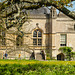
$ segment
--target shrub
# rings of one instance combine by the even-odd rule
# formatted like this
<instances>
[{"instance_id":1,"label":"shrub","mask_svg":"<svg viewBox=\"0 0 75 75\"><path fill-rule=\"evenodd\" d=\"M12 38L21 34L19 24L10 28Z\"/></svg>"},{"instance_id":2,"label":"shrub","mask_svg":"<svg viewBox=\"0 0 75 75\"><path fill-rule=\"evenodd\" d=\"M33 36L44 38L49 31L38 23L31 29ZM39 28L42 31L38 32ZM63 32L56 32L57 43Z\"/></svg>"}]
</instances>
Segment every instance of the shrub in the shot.
<instances>
[{"instance_id":1,"label":"shrub","mask_svg":"<svg viewBox=\"0 0 75 75\"><path fill-rule=\"evenodd\" d=\"M63 50L63 53L65 53L66 57L67 60L71 61L71 59L75 54L73 51L72 53L72 48L70 47L64 46L66 47L60 47L59 50Z\"/></svg>"},{"instance_id":2,"label":"shrub","mask_svg":"<svg viewBox=\"0 0 75 75\"><path fill-rule=\"evenodd\" d=\"M71 64L65 65L57 65L43 64L40 63L36 64L32 64L24 65L16 64L12 64L8 65L10 64L0 65L0 75L74 75L75 73L75 65L69 65Z\"/></svg>"},{"instance_id":3,"label":"shrub","mask_svg":"<svg viewBox=\"0 0 75 75\"><path fill-rule=\"evenodd\" d=\"M50 57L46 57L46 60L50 60Z\"/></svg>"}]
</instances>

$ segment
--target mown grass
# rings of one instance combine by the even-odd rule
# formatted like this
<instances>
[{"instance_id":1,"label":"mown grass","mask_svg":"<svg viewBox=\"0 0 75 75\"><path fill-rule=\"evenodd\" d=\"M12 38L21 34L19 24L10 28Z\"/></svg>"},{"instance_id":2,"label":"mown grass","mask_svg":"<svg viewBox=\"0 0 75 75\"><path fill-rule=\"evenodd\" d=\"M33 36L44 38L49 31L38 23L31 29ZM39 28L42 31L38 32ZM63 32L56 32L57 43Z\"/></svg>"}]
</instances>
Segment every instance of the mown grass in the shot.
<instances>
[{"instance_id":1,"label":"mown grass","mask_svg":"<svg viewBox=\"0 0 75 75\"><path fill-rule=\"evenodd\" d=\"M35 63L40 64L38 63L43 64L58 65L62 65L60 64L65 65L69 65L67 64L71 65L75 65L75 61L54 61L56 60L52 61L44 61L32 60L0 60L0 64L20 64L24 65L31 64L37 64Z\"/></svg>"},{"instance_id":2,"label":"mown grass","mask_svg":"<svg viewBox=\"0 0 75 75\"><path fill-rule=\"evenodd\" d=\"M75 75L75 61L42 61L28 60L0 60L0 75Z\"/></svg>"}]
</instances>

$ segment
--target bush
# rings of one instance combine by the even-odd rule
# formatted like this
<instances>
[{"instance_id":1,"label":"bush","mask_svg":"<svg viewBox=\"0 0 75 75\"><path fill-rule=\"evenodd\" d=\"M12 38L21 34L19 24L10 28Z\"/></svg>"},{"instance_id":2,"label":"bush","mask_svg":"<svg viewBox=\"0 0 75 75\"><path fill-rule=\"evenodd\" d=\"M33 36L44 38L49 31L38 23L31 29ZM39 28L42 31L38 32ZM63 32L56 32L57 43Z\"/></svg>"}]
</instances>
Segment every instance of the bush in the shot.
<instances>
[{"instance_id":1,"label":"bush","mask_svg":"<svg viewBox=\"0 0 75 75\"><path fill-rule=\"evenodd\" d=\"M46 60L50 60L50 57L46 57Z\"/></svg>"},{"instance_id":2,"label":"bush","mask_svg":"<svg viewBox=\"0 0 75 75\"><path fill-rule=\"evenodd\" d=\"M75 73L75 65L55 65L43 64L40 63L36 64L30 64L26 65L14 64L10 65L12 64L8 65L10 64L0 65L0 75L74 75Z\"/></svg>"}]
</instances>

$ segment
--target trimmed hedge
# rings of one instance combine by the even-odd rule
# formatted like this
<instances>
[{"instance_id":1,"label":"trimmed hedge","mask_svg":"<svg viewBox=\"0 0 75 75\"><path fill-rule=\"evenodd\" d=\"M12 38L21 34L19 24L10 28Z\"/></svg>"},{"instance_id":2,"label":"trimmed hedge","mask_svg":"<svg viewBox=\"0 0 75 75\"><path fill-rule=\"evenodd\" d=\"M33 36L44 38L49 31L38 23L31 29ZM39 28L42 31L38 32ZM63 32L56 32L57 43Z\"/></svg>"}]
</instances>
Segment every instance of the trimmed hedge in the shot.
<instances>
[{"instance_id":1,"label":"trimmed hedge","mask_svg":"<svg viewBox=\"0 0 75 75\"><path fill-rule=\"evenodd\" d=\"M6 64L4 65L0 64L0 75L74 75L75 73L75 65L55 65L43 64L39 63L37 64L29 64L25 65L17 64Z\"/></svg>"}]
</instances>

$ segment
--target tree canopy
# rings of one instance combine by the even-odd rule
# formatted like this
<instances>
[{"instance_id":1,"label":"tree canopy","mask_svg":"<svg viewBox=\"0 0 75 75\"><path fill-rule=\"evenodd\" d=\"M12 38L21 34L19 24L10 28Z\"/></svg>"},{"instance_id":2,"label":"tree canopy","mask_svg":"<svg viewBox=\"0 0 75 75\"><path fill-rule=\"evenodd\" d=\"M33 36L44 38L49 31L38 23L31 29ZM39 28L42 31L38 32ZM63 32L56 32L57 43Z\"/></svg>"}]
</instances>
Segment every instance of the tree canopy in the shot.
<instances>
[{"instance_id":1,"label":"tree canopy","mask_svg":"<svg viewBox=\"0 0 75 75\"><path fill-rule=\"evenodd\" d=\"M71 2L75 0L2 0L4 1L0 2L0 29L2 29L6 30L14 26L18 26L18 31L22 34L23 34L20 30L22 26L23 23L27 21L28 18L27 15L28 17L27 13L21 13L25 15L21 15L20 13L22 9L35 9L39 8L43 6L53 6L58 9L71 18L75 20L75 13L73 12L72 12L63 6L67 5L65 6L70 6L71 8L72 4L69 5L67 4ZM8 20L10 20L10 24L8 26L7 18L6 20L5 18L9 16L13 16L14 13L18 13L13 17L9 18ZM14 20L15 18L16 22L12 22L12 20ZM6 24L6 29L4 26L5 22ZM19 19L20 17L20 21ZM16 18L17 17L19 18Z\"/></svg>"},{"instance_id":2,"label":"tree canopy","mask_svg":"<svg viewBox=\"0 0 75 75\"><path fill-rule=\"evenodd\" d=\"M1 11L7 7L11 6L16 3L20 4L20 6L23 2L25 4L23 5L22 6L20 9L24 8L27 9L36 9L42 7L43 5L46 6L54 6L55 7L62 12L68 16L75 20L75 13L73 12L72 12L63 6L66 6L64 5L68 6L72 6L72 4L68 5L68 3L70 3L75 0L5 0L2 2L0 2L0 11Z\"/></svg>"},{"instance_id":3,"label":"tree canopy","mask_svg":"<svg viewBox=\"0 0 75 75\"><path fill-rule=\"evenodd\" d=\"M15 26L16 27L18 31L17 32L17 36L19 36L17 39L17 40L22 39L23 35L23 31L22 33L21 28L24 22L27 22L28 16L26 13L21 13L19 12L23 9L35 9L39 8L43 6L53 6L58 9L65 14L71 18L75 20L75 13L73 13L63 6L66 6L64 5L68 6L72 6L72 4L68 5L68 3L72 2L70 1L75 1L73 0L5 0L1 2L0 3L0 31L1 29L8 30L10 28ZM25 48L27 49L28 48L29 50L29 46L27 44ZM16 41L13 39L14 40L10 39L8 40L10 40L14 42ZM18 13L14 15L16 16L12 15L12 14L16 13ZM0 37L3 38L1 35ZM6 17L10 16L9 17L9 18ZM10 22L8 22L9 19ZM14 19L15 21L16 22L13 21ZM6 27L3 26L6 25Z\"/></svg>"}]
</instances>

